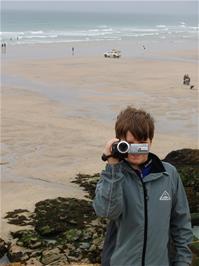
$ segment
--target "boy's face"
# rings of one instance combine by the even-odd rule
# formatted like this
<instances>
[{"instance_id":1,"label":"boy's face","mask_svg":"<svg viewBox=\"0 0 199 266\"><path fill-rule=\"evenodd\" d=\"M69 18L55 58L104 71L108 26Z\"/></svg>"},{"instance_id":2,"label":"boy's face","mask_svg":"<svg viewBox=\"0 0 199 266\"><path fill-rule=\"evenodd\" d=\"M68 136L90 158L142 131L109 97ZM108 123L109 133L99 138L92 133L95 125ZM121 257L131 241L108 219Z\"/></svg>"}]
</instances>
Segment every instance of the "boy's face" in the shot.
<instances>
[{"instance_id":1,"label":"boy's face","mask_svg":"<svg viewBox=\"0 0 199 266\"><path fill-rule=\"evenodd\" d=\"M148 154L128 154L127 161L128 159L128 162L136 166L138 166L146 161L147 161L148 157ZM135 138L131 133L129 130L126 135L126 139L125 140L130 144L147 143L148 143L149 147L149 151L151 146L152 141L148 138L148 139L144 141L140 141Z\"/></svg>"}]
</instances>

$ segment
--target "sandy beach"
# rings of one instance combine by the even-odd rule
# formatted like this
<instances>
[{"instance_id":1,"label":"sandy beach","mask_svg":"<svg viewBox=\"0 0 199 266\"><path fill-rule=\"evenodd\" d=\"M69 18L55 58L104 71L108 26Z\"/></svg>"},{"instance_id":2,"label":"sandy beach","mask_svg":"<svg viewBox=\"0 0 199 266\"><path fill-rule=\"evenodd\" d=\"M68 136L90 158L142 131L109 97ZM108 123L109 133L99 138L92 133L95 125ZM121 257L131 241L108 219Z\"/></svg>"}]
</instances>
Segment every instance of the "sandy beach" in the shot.
<instances>
[{"instance_id":1,"label":"sandy beach","mask_svg":"<svg viewBox=\"0 0 199 266\"><path fill-rule=\"evenodd\" d=\"M69 182L79 173L93 174L102 170L104 165L100 158L105 142L114 136L114 123L117 113L128 105L144 108L152 114L156 122L156 132L152 150L162 159L169 151L184 148L198 148L198 107L197 52L194 46L190 49L155 51L146 54L126 55L118 59L104 59L98 48L94 52L71 56L69 52L60 57L60 51L64 46L63 45L51 46L46 45L19 47L8 47L7 53L2 55L2 63L1 124L2 128L1 135L2 154L1 163L1 216L5 216L6 212L19 208L33 209L35 203L41 200L60 196L67 197L83 197L84 193L78 186ZM8 232L14 227L7 224L5 219L2 219L1 234L5 239L9 238ZM188 86L182 85L184 73L189 73L193 87L191 91ZM36 50L40 55L43 51L54 49L53 56L35 56ZM86 44L82 44L82 52ZM20 56L16 56L18 48Z\"/></svg>"}]
</instances>

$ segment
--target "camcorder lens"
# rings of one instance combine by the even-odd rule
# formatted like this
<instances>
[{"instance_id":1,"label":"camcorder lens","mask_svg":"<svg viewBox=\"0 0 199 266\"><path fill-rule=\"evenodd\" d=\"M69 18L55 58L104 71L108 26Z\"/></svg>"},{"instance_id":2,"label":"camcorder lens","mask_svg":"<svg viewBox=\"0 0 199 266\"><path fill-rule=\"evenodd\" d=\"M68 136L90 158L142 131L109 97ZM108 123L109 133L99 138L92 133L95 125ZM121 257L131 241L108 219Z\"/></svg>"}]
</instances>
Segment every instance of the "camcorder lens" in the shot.
<instances>
[{"instance_id":1,"label":"camcorder lens","mask_svg":"<svg viewBox=\"0 0 199 266\"><path fill-rule=\"evenodd\" d=\"M120 153L127 153L129 149L129 144L127 142L123 141L121 141L120 143L119 141L117 148Z\"/></svg>"}]
</instances>

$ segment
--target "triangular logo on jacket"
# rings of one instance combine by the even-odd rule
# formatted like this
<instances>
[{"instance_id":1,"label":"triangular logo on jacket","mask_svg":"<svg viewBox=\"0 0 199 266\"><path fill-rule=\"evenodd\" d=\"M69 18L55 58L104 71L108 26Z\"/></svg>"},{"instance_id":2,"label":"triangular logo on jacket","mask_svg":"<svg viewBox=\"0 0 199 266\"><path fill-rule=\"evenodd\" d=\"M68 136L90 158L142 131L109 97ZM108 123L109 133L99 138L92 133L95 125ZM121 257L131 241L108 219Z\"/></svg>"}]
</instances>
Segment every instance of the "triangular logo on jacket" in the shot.
<instances>
[{"instance_id":1,"label":"triangular logo on jacket","mask_svg":"<svg viewBox=\"0 0 199 266\"><path fill-rule=\"evenodd\" d=\"M165 190L162 195L161 194L160 200L171 200L169 193Z\"/></svg>"}]
</instances>

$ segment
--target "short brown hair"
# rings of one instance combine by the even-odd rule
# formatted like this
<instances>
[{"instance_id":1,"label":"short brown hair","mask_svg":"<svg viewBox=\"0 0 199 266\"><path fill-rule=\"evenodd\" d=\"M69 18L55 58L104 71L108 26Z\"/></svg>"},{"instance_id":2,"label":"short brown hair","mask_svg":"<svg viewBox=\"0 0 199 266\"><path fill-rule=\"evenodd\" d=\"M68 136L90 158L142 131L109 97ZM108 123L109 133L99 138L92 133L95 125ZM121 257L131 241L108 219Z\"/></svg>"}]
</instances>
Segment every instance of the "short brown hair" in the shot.
<instances>
[{"instance_id":1,"label":"short brown hair","mask_svg":"<svg viewBox=\"0 0 199 266\"><path fill-rule=\"evenodd\" d=\"M152 140L154 135L154 120L149 113L141 109L137 109L130 106L127 107L127 108L121 111L117 117L117 119L115 125L115 129L116 137L120 139L120 138L124 138L125 140L127 132L130 131L131 133L137 140L142 141L149 139Z\"/></svg>"}]
</instances>

